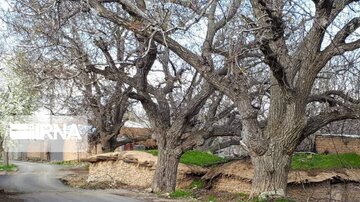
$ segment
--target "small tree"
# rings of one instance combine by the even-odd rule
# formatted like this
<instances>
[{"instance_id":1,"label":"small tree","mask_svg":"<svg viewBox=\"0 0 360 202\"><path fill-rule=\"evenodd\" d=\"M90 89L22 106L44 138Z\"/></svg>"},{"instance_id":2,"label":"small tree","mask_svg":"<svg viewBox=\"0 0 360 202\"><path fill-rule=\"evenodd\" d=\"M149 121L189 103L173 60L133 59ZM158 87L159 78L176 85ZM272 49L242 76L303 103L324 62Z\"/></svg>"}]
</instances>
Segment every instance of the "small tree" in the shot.
<instances>
[{"instance_id":1,"label":"small tree","mask_svg":"<svg viewBox=\"0 0 360 202\"><path fill-rule=\"evenodd\" d=\"M12 117L18 115L29 115L37 109L38 94L38 90L36 87L36 80L27 73L26 69L30 67L30 66L25 57L21 54L18 54L11 59L7 61L4 68L0 71L2 81L0 95L0 140L1 144L0 149L3 154L3 158L6 165L8 165L9 161L7 151L6 144L10 141L7 136L9 122L12 121Z\"/></svg>"}]
</instances>

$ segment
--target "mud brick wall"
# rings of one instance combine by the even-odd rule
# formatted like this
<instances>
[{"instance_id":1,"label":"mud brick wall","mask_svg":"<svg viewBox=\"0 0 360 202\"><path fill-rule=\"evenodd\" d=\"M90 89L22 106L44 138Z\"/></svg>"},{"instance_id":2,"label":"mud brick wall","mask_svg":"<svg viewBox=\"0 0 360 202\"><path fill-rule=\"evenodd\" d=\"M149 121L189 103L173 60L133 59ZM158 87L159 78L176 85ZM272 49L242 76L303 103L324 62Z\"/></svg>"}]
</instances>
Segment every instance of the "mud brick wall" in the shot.
<instances>
[{"instance_id":1,"label":"mud brick wall","mask_svg":"<svg viewBox=\"0 0 360 202\"><path fill-rule=\"evenodd\" d=\"M360 156L360 137L358 138L354 137L338 136L325 136L317 135L315 141L315 147L317 152L320 153L356 153Z\"/></svg>"},{"instance_id":2,"label":"mud brick wall","mask_svg":"<svg viewBox=\"0 0 360 202\"><path fill-rule=\"evenodd\" d=\"M123 184L135 187L149 188L151 185L157 162L157 157L145 152L139 151L123 151L121 152L115 152L95 155L82 160L85 161L90 162L88 181L91 182L119 182ZM191 176L202 176L209 170L207 169L195 166L185 165L180 163L178 168L177 179L177 188L183 188L189 186L193 180Z\"/></svg>"}]
</instances>

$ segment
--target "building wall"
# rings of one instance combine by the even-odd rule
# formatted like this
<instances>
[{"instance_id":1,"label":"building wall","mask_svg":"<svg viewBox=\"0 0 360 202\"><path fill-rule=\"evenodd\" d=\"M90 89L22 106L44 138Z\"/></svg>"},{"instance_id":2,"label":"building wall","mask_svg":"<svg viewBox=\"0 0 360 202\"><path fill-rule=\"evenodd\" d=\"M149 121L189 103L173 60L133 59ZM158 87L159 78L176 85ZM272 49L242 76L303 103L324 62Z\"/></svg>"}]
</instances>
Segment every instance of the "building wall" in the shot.
<instances>
[{"instance_id":1,"label":"building wall","mask_svg":"<svg viewBox=\"0 0 360 202\"><path fill-rule=\"evenodd\" d=\"M63 155L63 161L76 161L80 160L89 156L89 154L84 152L64 152Z\"/></svg>"},{"instance_id":2,"label":"building wall","mask_svg":"<svg viewBox=\"0 0 360 202\"><path fill-rule=\"evenodd\" d=\"M315 145L316 151L319 153L356 153L360 156L360 137L355 137L337 136L333 136L327 135L325 136L319 135L316 136Z\"/></svg>"},{"instance_id":3,"label":"building wall","mask_svg":"<svg viewBox=\"0 0 360 202\"><path fill-rule=\"evenodd\" d=\"M87 145L79 145L73 141L66 141L68 140L63 141L61 147L63 148L57 152L49 152L49 147L47 146L48 142L39 140L37 141L31 141L28 146L26 152L16 153L11 154L11 158L15 160L22 160L45 161L76 161L89 156L90 154L87 153L88 149ZM66 152L60 152L64 150Z\"/></svg>"},{"instance_id":4,"label":"building wall","mask_svg":"<svg viewBox=\"0 0 360 202\"><path fill-rule=\"evenodd\" d=\"M25 159L26 157L26 159L35 160L40 160L45 161L46 159L46 154L43 152L27 152L26 155Z\"/></svg>"}]
</instances>

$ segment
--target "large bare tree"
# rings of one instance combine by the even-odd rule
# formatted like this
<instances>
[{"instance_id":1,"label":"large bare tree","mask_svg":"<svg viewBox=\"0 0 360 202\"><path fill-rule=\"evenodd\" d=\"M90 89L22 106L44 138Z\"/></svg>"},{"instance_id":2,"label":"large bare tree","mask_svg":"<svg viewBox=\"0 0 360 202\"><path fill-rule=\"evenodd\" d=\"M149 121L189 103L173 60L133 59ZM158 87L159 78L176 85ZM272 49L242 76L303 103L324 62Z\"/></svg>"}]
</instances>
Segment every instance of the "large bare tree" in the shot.
<instances>
[{"instance_id":1,"label":"large bare tree","mask_svg":"<svg viewBox=\"0 0 360 202\"><path fill-rule=\"evenodd\" d=\"M193 67L210 83L234 102L239 112L244 133L243 142L248 148L255 169L252 190L253 194L265 193L279 195L285 195L287 180L287 174L290 167L291 157L296 147L304 138L333 121L359 118L359 101L351 96L346 90L331 90L313 95L313 88L318 76L331 60L337 56L345 56L346 52L357 50L360 46L360 40L355 34L360 25L356 10L356 0L331 0L295 1L286 0L266 1L262 0L244 1L239 0L225 1L210 0L206 1L188 1L176 0L172 1L116 0L89 0L87 5L93 9L98 15L136 34L165 46ZM248 58L257 58L268 68L267 82L255 85L269 85L269 99L267 105L266 125L263 129L259 123L258 108L253 106L253 76L259 67L255 65L251 66L241 64ZM307 114L307 106L312 102L326 103L326 107L313 117ZM207 33L203 36L189 42L191 46L181 41L197 27ZM111 6L121 9L130 15L120 17ZM340 15L343 12L351 13L350 19ZM343 23L335 30L333 24ZM219 68L219 60L223 62Z\"/></svg>"},{"instance_id":2,"label":"large bare tree","mask_svg":"<svg viewBox=\"0 0 360 202\"><path fill-rule=\"evenodd\" d=\"M208 111L208 119L199 127L197 123L198 114L215 90L213 86L207 82L165 46L160 45L151 38L134 33L114 23L103 20L90 11L87 2L80 3L69 1L42 1L29 0L25 1L12 1L14 10L6 20L19 36L19 48L27 52L39 51L39 59L56 61L62 69L60 73L67 74L66 79L72 79L81 89L89 109L93 111L95 118L93 122L101 138L104 142L103 146L107 151L109 141L122 125L121 121L129 98L139 101L143 106L155 134L159 150L158 161L153 183L153 191L174 191L176 184L177 168L181 154L201 144L208 138L215 136L239 136L239 125L231 114L234 106L219 108L223 95L212 101ZM129 17L135 21L142 21L142 18L133 13L128 13L114 6L110 6L117 16ZM105 83L114 83L111 91L100 87ZM50 72L56 71L56 66L49 64ZM225 120L221 123L230 128L225 128L217 123L220 119ZM145 10L145 5L139 4L140 9Z\"/></svg>"},{"instance_id":3,"label":"large bare tree","mask_svg":"<svg viewBox=\"0 0 360 202\"><path fill-rule=\"evenodd\" d=\"M136 51L138 54L133 65L135 72L133 76L129 76L121 69L113 65L111 73L93 66L88 67L90 71L100 74L111 80L124 82L134 89L129 94L130 98L140 101L148 117L151 127L155 133L159 154L155 173L152 186L154 192L174 191L176 184L177 169L180 157L185 152L194 148L195 146L202 145L206 139L218 136L239 136L240 131L235 119L230 116L234 107L230 106L220 109L219 108L222 97L212 101L208 111L209 117L202 126L197 126L198 114L215 90L210 84L202 79L198 73L189 75L187 65L182 63L178 63L174 57L170 58L168 48L158 49L155 43L147 38L141 37L134 35L138 45ZM105 43L98 43L99 50L101 49L109 65L116 63ZM164 77L158 82L154 82L150 74L154 70L156 77ZM219 120L228 120L220 126L216 125ZM160 62L159 66L154 65L155 61ZM190 79L185 78L187 75Z\"/></svg>"}]
</instances>

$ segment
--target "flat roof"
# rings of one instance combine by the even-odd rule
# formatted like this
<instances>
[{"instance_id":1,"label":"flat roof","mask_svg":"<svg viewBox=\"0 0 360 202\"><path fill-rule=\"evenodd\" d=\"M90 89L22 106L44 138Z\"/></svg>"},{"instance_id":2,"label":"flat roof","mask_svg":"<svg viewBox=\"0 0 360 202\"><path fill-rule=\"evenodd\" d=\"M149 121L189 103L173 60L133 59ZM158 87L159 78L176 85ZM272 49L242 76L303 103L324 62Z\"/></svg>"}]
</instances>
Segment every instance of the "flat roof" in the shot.
<instances>
[{"instance_id":1,"label":"flat roof","mask_svg":"<svg viewBox=\"0 0 360 202\"><path fill-rule=\"evenodd\" d=\"M319 134L316 136L326 136L339 137L343 137L356 138L360 138L360 135L356 135L344 134L332 134L327 133L323 134Z\"/></svg>"}]
</instances>

